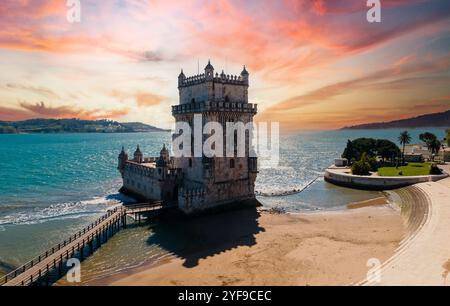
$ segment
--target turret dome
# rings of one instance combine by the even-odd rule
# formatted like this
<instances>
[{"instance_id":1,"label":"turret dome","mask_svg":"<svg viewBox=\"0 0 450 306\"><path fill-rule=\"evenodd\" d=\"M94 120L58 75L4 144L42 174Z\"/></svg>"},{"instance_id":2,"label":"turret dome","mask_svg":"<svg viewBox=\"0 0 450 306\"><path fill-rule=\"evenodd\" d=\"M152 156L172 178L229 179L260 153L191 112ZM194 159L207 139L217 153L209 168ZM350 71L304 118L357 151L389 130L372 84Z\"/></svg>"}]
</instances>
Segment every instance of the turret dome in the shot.
<instances>
[{"instance_id":1,"label":"turret dome","mask_svg":"<svg viewBox=\"0 0 450 306\"><path fill-rule=\"evenodd\" d=\"M209 59L208 62L208 63L206 67L205 66L205 70L214 70L214 68L211 64Z\"/></svg>"},{"instance_id":2,"label":"turret dome","mask_svg":"<svg viewBox=\"0 0 450 306\"><path fill-rule=\"evenodd\" d=\"M246 69L245 65L244 65L242 73L241 71L241 76L248 76L249 74L247 70Z\"/></svg>"}]
</instances>

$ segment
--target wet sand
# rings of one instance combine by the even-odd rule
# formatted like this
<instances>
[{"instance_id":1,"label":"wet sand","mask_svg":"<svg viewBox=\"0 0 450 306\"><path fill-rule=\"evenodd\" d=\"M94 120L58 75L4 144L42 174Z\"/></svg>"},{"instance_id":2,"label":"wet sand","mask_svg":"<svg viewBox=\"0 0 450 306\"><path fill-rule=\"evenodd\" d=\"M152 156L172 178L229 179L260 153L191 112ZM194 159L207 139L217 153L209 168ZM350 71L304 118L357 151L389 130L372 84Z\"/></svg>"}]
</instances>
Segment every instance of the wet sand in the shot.
<instances>
[{"instance_id":1,"label":"wet sand","mask_svg":"<svg viewBox=\"0 0 450 306\"><path fill-rule=\"evenodd\" d=\"M377 198L371 199L363 201L351 203L349 203L346 208L353 209L365 207L374 206L387 205L388 203L388 201L386 197L379 197Z\"/></svg>"},{"instance_id":2,"label":"wet sand","mask_svg":"<svg viewBox=\"0 0 450 306\"><path fill-rule=\"evenodd\" d=\"M173 258L159 264L146 265L89 283L95 285L349 285L363 280L370 268L366 266L368 259L377 258L382 262L391 257L405 234L405 228L399 211L387 206L376 206L336 212L327 212L303 214L276 214L265 211L250 209L230 212L183 221L159 230L159 241L179 239L182 235L191 247L181 250L169 244L160 246L174 253Z\"/></svg>"}]
</instances>

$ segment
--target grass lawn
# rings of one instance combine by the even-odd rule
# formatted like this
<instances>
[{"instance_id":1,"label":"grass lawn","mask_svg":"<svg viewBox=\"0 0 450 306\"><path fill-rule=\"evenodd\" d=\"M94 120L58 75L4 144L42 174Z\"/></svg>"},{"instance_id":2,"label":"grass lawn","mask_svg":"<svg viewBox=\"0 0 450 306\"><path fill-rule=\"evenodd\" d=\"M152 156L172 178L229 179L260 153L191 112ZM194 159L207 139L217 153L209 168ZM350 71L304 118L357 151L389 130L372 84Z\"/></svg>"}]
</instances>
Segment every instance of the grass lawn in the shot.
<instances>
[{"instance_id":1,"label":"grass lawn","mask_svg":"<svg viewBox=\"0 0 450 306\"><path fill-rule=\"evenodd\" d=\"M383 167L378 169L378 175L383 176L412 176L425 175L429 175L431 167L431 163L408 163L408 165L397 168L395 167ZM398 174L402 171L402 175Z\"/></svg>"}]
</instances>

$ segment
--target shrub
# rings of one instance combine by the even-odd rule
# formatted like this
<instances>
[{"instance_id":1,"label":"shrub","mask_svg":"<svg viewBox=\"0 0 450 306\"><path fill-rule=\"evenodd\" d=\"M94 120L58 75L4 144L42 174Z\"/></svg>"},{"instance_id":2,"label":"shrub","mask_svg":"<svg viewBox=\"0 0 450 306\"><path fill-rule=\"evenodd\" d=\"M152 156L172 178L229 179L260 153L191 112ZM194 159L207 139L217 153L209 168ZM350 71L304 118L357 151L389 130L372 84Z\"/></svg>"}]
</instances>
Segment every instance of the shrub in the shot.
<instances>
[{"instance_id":1,"label":"shrub","mask_svg":"<svg viewBox=\"0 0 450 306\"><path fill-rule=\"evenodd\" d=\"M379 164L376 158L374 157L369 157L367 161L370 166L370 171L375 172L378 170L379 166Z\"/></svg>"},{"instance_id":2,"label":"shrub","mask_svg":"<svg viewBox=\"0 0 450 306\"><path fill-rule=\"evenodd\" d=\"M430 168L430 175L438 175L442 174L442 170L438 167L437 166L436 164L432 164Z\"/></svg>"},{"instance_id":3,"label":"shrub","mask_svg":"<svg viewBox=\"0 0 450 306\"><path fill-rule=\"evenodd\" d=\"M368 158L366 153L363 153L360 160L352 165L352 174L357 175L368 175L370 174L371 166L369 162L370 159Z\"/></svg>"},{"instance_id":4,"label":"shrub","mask_svg":"<svg viewBox=\"0 0 450 306\"><path fill-rule=\"evenodd\" d=\"M370 164L366 162L358 161L359 162L355 162L352 166L352 174L357 175L369 175L370 173Z\"/></svg>"}]
</instances>

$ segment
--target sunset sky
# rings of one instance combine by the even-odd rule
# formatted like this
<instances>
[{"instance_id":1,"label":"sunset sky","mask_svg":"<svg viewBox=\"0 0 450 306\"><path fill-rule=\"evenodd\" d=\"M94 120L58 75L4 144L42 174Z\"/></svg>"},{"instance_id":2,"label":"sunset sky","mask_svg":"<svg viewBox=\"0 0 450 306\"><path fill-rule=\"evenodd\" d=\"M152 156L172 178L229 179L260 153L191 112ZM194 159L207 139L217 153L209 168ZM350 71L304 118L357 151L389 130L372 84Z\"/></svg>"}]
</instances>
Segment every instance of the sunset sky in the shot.
<instances>
[{"instance_id":1,"label":"sunset sky","mask_svg":"<svg viewBox=\"0 0 450 306\"><path fill-rule=\"evenodd\" d=\"M106 118L121 121L139 121L166 128L173 124L170 106L178 103L177 77L182 67L187 76L196 74L199 60L201 73L209 58L218 73L239 74L245 64L250 74L250 102L259 104L258 121L279 121L282 130L329 129L366 122L391 120L450 109L450 1L398 0L381 0L382 23L368 23L366 0L298 0L264 1L212 0L208 1L108 0L103 1L81 0L81 23L68 23L66 0L39 1L35 0L1 0L0 8L0 120L19 120L31 118Z\"/></svg>"}]
</instances>

